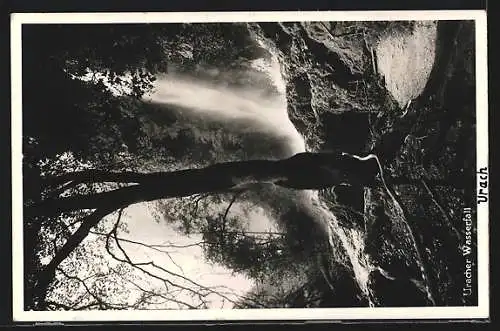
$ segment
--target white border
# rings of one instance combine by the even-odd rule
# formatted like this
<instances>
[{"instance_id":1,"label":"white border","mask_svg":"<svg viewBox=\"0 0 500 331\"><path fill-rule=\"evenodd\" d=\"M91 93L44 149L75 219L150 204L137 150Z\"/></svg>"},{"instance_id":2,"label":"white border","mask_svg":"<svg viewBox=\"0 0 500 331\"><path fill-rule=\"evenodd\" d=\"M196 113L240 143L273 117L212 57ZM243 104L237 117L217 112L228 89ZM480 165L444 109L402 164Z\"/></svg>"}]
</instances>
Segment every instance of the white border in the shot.
<instances>
[{"instance_id":1,"label":"white border","mask_svg":"<svg viewBox=\"0 0 500 331\"><path fill-rule=\"evenodd\" d=\"M476 61L476 140L476 168L489 167L489 150L488 105L488 78L487 55L487 32L486 11L483 15L479 15L476 21L476 53L475 57ZM478 296L478 306L485 309L489 313L489 274L490 270L489 259L489 202L477 205L477 250Z\"/></svg>"},{"instance_id":2,"label":"white border","mask_svg":"<svg viewBox=\"0 0 500 331\"><path fill-rule=\"evenodd\" d=\"M488 204L480 204L477 211L478 259L478 307L472 307L374 308L271 309L256 309L234 310L226 309L164 311L119 311L115 312L101 311L77 312L23 311L23 278L22 173L22 88L21 25L33 23L70 23L74 24L97 23L154 23L209 22L320 21L342 21L413 20L476 20L476 77L477 99L476 106L477 134L477 166L488 166L488 133L486 12L481 10L471 11L352 11L348 12L334 11L274 12L207 12L131 13L11 13L12 151L12 174L13 284L13 319L18 322L55 321L67 322L76 321L184 321L217 320L367 320L382 319L480 319L489 317L489 259Z\"/></svg>"}]
</instances>

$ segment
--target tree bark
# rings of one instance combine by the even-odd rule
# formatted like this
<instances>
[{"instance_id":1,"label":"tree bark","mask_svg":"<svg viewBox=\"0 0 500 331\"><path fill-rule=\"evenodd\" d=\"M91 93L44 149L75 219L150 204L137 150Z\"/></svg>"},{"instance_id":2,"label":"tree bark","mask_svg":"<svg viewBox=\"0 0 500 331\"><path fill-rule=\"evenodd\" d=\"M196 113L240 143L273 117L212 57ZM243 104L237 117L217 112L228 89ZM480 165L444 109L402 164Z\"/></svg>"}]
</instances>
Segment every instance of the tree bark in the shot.
<instances>
[{"instance_id":1,"label":"tree bark","mask_svg":"<svg viewBox=\"0 0 500 331\"><path fill-rule=\"evenodd\" d=\"M76 195L68 197L49 199L27 209L27 216L43 215L48 216L70 211L86 209L105 209L111 206L125 207L131 204L160 199L189 196L195 194L227 191L244 187L250 184L267 182L293 189L321 189L337 185L343 182L355 182L359 184L371 184L378 170L375 161L363 161L337 153L299 153L287 159L274 161L270 160L255 160L236 162L219 163L200 169L190 169L170 172L142 173L127 172L119 173L96 171L87 171L62 175L59 179L55 178L53 182L64 183L69 180L80 183L99 182L126 182L136 184L110 191L87 195Z\"/></svg>"}]
</instances>

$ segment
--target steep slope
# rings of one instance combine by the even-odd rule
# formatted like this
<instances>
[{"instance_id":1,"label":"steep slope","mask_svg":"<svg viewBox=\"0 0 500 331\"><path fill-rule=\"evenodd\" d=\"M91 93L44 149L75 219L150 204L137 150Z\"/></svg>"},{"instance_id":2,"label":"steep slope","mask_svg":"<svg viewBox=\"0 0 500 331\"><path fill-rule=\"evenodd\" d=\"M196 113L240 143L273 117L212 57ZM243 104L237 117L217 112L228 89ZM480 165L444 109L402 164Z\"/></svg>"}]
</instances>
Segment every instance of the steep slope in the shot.
<instances>
[{"instance_id":1,"label":"steep slope","mask_svg":"<svg viewBox=\"0 0 500 331\"><path fill-rule=\"evenodd\" d=\"M474 178L474 36L472 23L444 22L437 23L385 22L320 22L298 23L251 23L248 27L260 43L278 57L286 85L289 118L305 139L308 151L339 149L361 155L374 151L382 161L390 193L381 184L379 188L336 188L319 194L323 201L346 205L355 213L333 213L343 222L337 222L333 231L343 233L352 228L344 247L349 252L356 251L358 261L352 261L352 266L361 265L365 272L353 273L362 287L368 287L371 302L375 305L447 305L464 303L460 288L464 277L459 273L462 263L460 244L463 232L460 228L460 209L465 205L472 206L474 194L470 178ZM364 216L360 224L356 217L360 212Z\"/></svg>"}]
</instances>

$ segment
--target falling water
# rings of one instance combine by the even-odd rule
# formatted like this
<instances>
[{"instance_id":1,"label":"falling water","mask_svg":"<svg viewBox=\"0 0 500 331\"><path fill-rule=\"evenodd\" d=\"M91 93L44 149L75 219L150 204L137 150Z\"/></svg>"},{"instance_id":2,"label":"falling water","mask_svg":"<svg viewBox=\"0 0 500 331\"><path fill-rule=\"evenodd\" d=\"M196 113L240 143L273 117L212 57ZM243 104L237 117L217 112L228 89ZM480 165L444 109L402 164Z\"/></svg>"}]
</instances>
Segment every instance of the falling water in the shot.
<instances>
[{"instance_id":1,"label":"falling water","mask_svg":"<svg viewBox=\"0 0 500 331\"><path fill-rule=\"evenodd\" d=\"M185 111L235 123L244 121L248 128L257 132L265 132L276 137L286 137L288 147L284 156L289 156L306 150L304 139L292 124L288 117L284 85L284 81L280 73L277 60L275 56L270 59L260 59L254 62L254 69L261 71L271 79L279 93L269 96L254 88L242 89L203 80L188 75L172 74L159 77L156 83L154 92L145 97L146 101L179 106ZM372 268L364 252L364 244L361 232L350 229L345 229L339 225L335 216L324 202L318 196L318 192L307 192L310 207L316 215L317 221L326 224L326 229L329 233L331 249L335 249L334 240L339 240L347 253L355 278L366 298L370 299L370 291L368 285L368 277Z\"/></svg>"},{"instance_id":2,"label":"falling water","mask_svg":"<svg viewBox=\"0 0 500 331\"><path fill-rule=\"evenodd\" d=\"M304 140L288 118L286 100L283 93L268 96L264 91L253 88L241 89L194 78L188 75L174 74L161 76L156 82L154 92L146 96L144 100L182 107L183 111L194 114L202 114L216 120L228 122L231 130L231 123L238 124L244 123L248 132L254 132L258 134L264 133L277 139L282 139L287 141L286 152L282 151L281 156L287 157L306 150ZM271 80L277 79L272 72L266 72ZM260 67L255 69L266 70L259 60ZM275 86L280 91L279 82Z\"/></svg>"},{"instance_id":3,"label":"falling water","mask_svg":"<svg viewBox=\"0 0 500 331\"><path fill-rule=\"evenodd\" d=\"M336 216L331 211L327 203L315 192L311 191L310 196L311 202L315 209L318 216L318 221L323 223L327 231L330 245L334 254L335 250L334 240L340 240L342 246L347 254L352 267L353 272L358 285L368 301L370 306L374 306L371 299L372 295L369 286L369 278L370 272L376 268L370 263L369 258L364 252L364 242L363 233L355 229L346 229L339 224Z\"/></svg>"}]
</instances>

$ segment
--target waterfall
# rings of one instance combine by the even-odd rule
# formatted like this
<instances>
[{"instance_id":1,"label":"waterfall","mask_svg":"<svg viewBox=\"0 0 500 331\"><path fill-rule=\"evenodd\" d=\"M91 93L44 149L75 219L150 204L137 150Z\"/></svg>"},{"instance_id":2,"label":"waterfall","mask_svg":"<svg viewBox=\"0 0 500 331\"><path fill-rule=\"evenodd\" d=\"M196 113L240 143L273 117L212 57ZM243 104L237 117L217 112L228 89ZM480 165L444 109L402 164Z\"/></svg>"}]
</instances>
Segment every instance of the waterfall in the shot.
<instances>
[{"instance_id":1,"label":"waterfall","mask_svg":"<svg viewBox=\"0 0 500 331\"><path fill-rule=\"evenodd\" d=\"M267 91L252 87L246 88L228 86L224 84L213 82L183 74L160 75L156 81L153 92L145 96L144 100L156 103L181 107L183 112L187 115L201 115L213 121L219 121L226 124L228 130L237 130L258 135L263 134L276 139L286 141L286 145L279 154L283 158L305 151L305 144L303 138L288 118L286 100L284 96L284 91L277 87L280 93L272 95L265 94ZM269 75L269 79L276 79L276 74L267 72L270 67L263 60L255 62L255 70L261 70L263 75Z\"/></svg>"},{"instance_id":2,"label":"waterfall","mask_svg":"<svg viewBox=\"0 0 500 331\"><path fill-rule=\"evenodd\" d=\"M356 281L361 290L369 302L370 306L374 306L371 299L372 295L369 286L369 276L371 271L376 268L370 262L369 258L364 252L364 240L362 231L354 229L348 229L343 227L339 224L336 216L331 211L327 203L319 196L317 191L309 191L310 200L313 208L315 208L318 221L322 223L327 232L330 246L333 249L332 254L335 254L335 249L334 240L339 240L346 253L351 266Z\"/></svg>"},{"instance_id":3,"label":"waterfall","mask_svg":"<svg viewBox=\"0 0 500 331\"><path fill-rule=\"evenodd\" d=\"M203 116L212 120L224 122L229 130L243 123L247 132L253 132L257 135L265 134L278 139L284 139L286 143L280 157L287 157L306 150L305 143L303 138L288 118L284 82L279 70L279 65L276 57L272 55L271 59L259 59L253 62L254 69L269 77L275 86L278 93L269 95L257 87L251 86L247 88L235 87L230 84L222 84L216 80L212 81L187 74L176 73L159 76L155 84L154 91L145 97L145 101L180 107L187 116ZM306 206L311 209L316 216L318 222L323 223L323 227L329 234L331 250L335 250L334 240L339 240L345 251L350 262L355 279L368 301L370 297L370 291L368 287L368 279L372 268L364 252L363 234L356 230L346 229L339 225L335 216L330 210L325 202L318 196L318 192L308 191L304 194L297 194L299 200L309 200Z\"/></svg>"}]
</instances>

